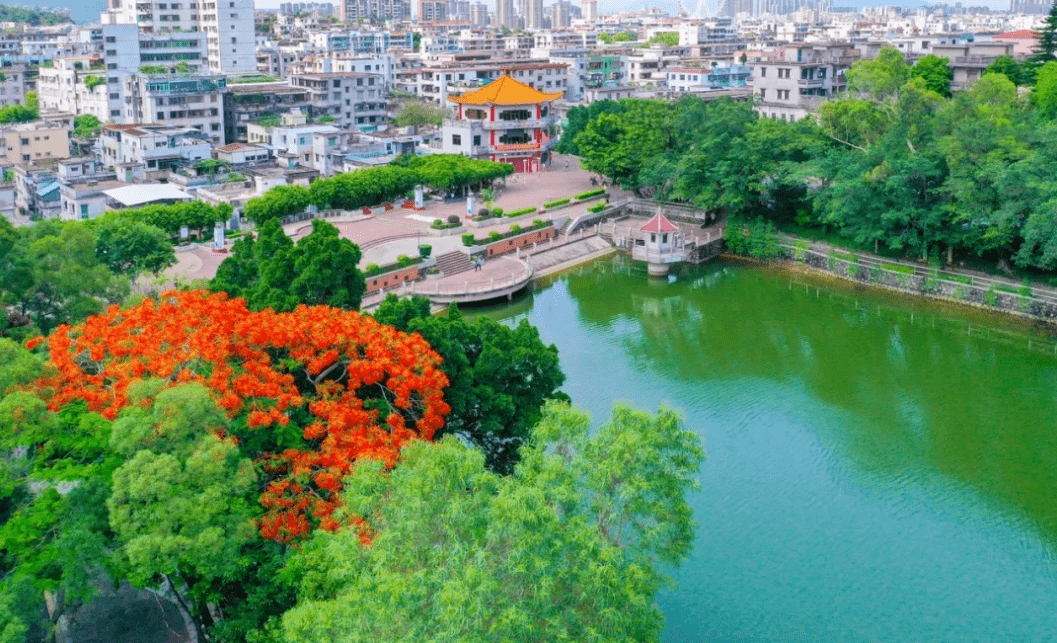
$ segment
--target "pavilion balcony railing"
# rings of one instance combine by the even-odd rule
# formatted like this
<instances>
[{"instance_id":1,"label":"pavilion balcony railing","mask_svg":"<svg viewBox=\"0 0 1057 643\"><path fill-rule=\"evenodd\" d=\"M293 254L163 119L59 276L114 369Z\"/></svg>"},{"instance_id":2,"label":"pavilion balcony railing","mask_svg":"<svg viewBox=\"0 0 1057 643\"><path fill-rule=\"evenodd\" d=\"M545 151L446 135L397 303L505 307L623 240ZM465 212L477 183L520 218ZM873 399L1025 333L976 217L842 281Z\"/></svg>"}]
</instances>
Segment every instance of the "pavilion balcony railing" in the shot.
<instances>
[{"instance_id":1,"label":"pavilion balcony railing","mask_svg":"<svg viewBox=\"0 0 1057 643\"><path fill-rule=\"evenodd\" d=\"M500 119L493 121L486 119L473 119L469 118L459 119L445 119L443 123L445 126L460 127L470 127L474 123L479 123L483 129L490 130L540 129L549 127L556 122L554 117L549 115L545 117L537 119L504 120Z\"/></svg>"}]
</instances>

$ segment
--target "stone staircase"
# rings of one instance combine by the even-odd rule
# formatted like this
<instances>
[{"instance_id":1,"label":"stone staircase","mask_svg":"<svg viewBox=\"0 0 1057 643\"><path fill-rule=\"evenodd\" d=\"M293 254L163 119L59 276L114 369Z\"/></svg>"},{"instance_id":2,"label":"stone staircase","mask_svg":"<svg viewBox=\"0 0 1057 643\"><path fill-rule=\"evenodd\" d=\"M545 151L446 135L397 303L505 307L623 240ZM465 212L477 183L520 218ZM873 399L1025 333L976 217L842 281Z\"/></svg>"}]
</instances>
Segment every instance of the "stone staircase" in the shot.
<instances>
[{"instance_id":1,"label":"stone staircase","mask_svg":"<svg viewBox=\"0 0 1057 643\"><path fill-rule=\"evenodd\" d=\"M468 255L460 251L455 251L437 256L436 261L436 267L445 277L473 270L474 264Z\"/></svg>"}]
</instances>

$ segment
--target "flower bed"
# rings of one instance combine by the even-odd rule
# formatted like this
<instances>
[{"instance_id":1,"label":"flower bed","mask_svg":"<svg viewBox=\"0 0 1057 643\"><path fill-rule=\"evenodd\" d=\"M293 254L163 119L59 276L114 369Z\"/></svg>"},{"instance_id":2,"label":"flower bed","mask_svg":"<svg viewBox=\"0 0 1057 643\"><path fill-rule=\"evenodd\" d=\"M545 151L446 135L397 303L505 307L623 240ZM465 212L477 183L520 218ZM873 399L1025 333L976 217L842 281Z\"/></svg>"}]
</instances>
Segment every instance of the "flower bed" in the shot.
<instances>
[{"instance_id":1,"label":"flower bed","mask_svg":"<svg viewBox=\"0 0 1057 643\"><path fill-rule=\"evenodd\" d=\"M505 213L504 216L508 218L512 218L529 214L534 213L538 210L537 206L532 206L528 207L522 208Z\"/></svg>"},{"instance_id":2,"label":"flower bed","mask_svg":"<svg viewBox=\"0 0 1057 643\"><path fill-rule=\"evenodd\" d=\"M606 192L606 188L600 188L592 190L583 192L574 196L578 200L582 200L604 194Z\"/></svg>"},{"instance_id":3,"label":"flower bed","mask_svg":"<svg viewBox=\"0 0 1057 643\"><path fill-rule=\"evenodd\" d=\"M499 241L552 226L552 222L547 222L540 220L536 220L529 226L522 228L519 226L512 226L511 230L505 233L500 233L497 231L492 231L489 236L483 239L477 239L473 233L466 233L462 235L462 241L465 246L486 245Z\"/></svg>"},{"instance_id":4,"label":"flower bed","mask_svg":"<svg viewBox=\"0 0 1057 643\"><path fill-rule=\"evenodd\" d=\"M376 264L368 264L364 269L364 275L367 277L372 277L407 268L423 262L425 259L422 257L409 257L405 255L401 255L396 263L379 266Z\"/></svg>"}]
</instances>

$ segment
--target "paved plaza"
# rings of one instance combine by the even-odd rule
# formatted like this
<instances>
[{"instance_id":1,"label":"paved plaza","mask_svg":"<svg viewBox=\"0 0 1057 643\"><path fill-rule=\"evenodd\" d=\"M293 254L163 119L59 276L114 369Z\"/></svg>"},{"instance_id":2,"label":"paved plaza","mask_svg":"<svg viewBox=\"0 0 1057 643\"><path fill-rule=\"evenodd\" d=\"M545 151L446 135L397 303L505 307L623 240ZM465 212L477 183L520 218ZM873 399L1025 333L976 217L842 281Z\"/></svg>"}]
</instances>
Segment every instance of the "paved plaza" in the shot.
<instances>
[{"instance_id":1,"label":"paved plaza","mask_svg":"<svg viewBox=\"0 0 1057 643\"><path fill-rule=\"evenodd\" d=\"M451 215L466 218L466 200L460 199L446 203L436 200L429 200L422 212L398 208L388 211L381 207L374 208L369 216L358 215L329 221L337 227L341 236L351 240L364 249L360 267L373 263L380 265L394 263L400 255L417 256L419 244L433 245L432 256L464 249L460 235L436 236L430 234L430 224L435 218L444 220ZM592 174L579 168L579 158L555 154L550 168L543 173L512 175L507 178L493 205L507 211L532 206L542 207L545 202L567 197L598 187L591 184ZM186 282L215 276L218 265L229 255L213 251L207 243L176 254L178 263L166 272L166 276ZM488 279L500 279L516 272L515 262L502 262L489 267L493 260L486 263ZM466 228L480 238L493 230L506 232L513 223L508 219L497 219L491 226L480 228ZM528 218L548 219L558 216L574 217L585 212L588 203ZM311 231L311 221L302 221L285 226L285 231L296 240ZM608 186L611 202L631 194L616 187ZM485 206L478 196L473 207L475 211Z\"/></svg>"}]
</instances>

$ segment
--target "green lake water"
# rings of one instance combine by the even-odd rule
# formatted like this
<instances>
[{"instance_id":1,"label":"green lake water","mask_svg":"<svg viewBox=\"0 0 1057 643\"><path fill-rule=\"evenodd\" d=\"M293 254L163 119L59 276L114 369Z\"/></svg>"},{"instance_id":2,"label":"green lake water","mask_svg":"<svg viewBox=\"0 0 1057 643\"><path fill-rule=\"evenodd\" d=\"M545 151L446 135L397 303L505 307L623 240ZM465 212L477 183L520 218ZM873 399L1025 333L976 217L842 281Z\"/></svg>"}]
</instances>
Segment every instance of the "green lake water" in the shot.
<instances>
[{"instance_id":1,"label":"green lake water","mask_svg":"<svg viewBox=\"0 0 1057 643\"><path fill-rule=\"evenodd\" d=\"M641 407L674 406L703 438L708 456L700 472L701 490L691 497L698 529L694 552L674 575L677 586L658 597L666 618L665 642L1057 642L1057 360L1053 339L1027 324L879 292L758 267L718 264L683 271L664 282L647 280L644 270L619 257L584 266L539 286L528 297L484 314L512 322L525 317L559 348L569 395L601 422L616 399Z\"/></svg>"}]
</instances>

